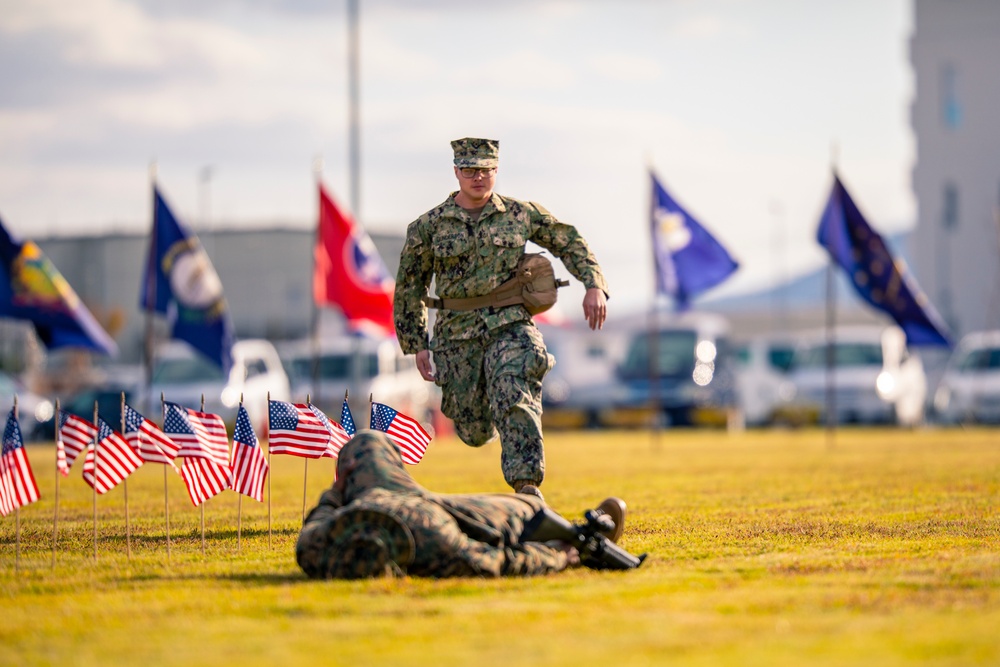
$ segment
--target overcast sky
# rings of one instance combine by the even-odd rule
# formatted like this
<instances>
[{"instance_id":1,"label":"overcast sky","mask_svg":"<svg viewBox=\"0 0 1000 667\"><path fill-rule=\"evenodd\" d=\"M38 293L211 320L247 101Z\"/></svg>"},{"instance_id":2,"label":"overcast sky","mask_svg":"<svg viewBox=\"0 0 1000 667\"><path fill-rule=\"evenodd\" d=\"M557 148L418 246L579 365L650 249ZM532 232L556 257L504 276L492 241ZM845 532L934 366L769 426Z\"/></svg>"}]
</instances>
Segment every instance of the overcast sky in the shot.
<instances>
[{"instance_id":1,"label":"overcast sky","mask_svg":"<svg viewBox=\"0 0 1000 667\"><path fill-rule=\"evenodd\" d=\"M744 292L815 268L824 261L813 237L830 186L832 160L871 224L886 234L913 227L916 206L909 183L915 148L908 120L914 85L908 54L913 12L909 0L653 0L460 2L449 0L360 0L362 155L360 220L371 231L403 233L407 224L455 190L449 141L463 136L486 136L502 142L497 192L538 202L585 233L609 277L613 309L648 304L653 284L648 222L650 166L675 198L723 243L743 265L721 293ZM149 166L155 159L160 187L178 214L197 230L279 223L304 227L315 223L314 163L322 156L324 182L344 205L351 204L348 159L347 13L345 0L0 0L0 219L19 237L146 230L150 223Z\"/></svg>"}]
</instances>

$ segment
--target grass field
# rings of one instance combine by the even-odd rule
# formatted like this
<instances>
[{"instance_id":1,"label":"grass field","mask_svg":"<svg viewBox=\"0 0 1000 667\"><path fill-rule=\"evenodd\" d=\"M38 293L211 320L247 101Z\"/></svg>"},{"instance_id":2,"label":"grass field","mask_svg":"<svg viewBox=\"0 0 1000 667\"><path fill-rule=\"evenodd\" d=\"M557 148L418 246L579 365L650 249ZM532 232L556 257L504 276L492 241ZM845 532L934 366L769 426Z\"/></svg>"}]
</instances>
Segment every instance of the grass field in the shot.
<instances>
[{"instance_id":1,"label":"grass field","mask_svg":"<svg viewBox=\"0 0 1000 667\"><path fill-rule=\"evenodd\" d=\"M550 432L547 438L548 476L543 489L550 506L573 520L609 494L624 497L630 512L622 544L629 552L650 554L642 569L621 573L599 573L581 569L533 579L308 581L298 572L293 553L303 505L303 461L279 456L272 461L271 534L266 505L243 499L241 539L237 544L237 497L230 491L206 503L204 548L200 511L190 505L180 478L169 473L171 552L166 551L162 468L148 464L128 484L132 555L127 557L123 487L99 498L97 556L95 561L92 493L79 477L79 462L60 484L59 548L53 564L54 452L51 446L28 447L43 500L20 511L20 558L16 558L16 516L0 521L0 665L543 665L1000 665L1000 431L984 430L841 430L832 439L821 430L726 433L716 432ZM503 491L496 445L473 450L452 439L441 439L411 472L429 489L447 492ZM332 461L309 463L309 506L332 478Z\"/></svg>"}]
</instances>

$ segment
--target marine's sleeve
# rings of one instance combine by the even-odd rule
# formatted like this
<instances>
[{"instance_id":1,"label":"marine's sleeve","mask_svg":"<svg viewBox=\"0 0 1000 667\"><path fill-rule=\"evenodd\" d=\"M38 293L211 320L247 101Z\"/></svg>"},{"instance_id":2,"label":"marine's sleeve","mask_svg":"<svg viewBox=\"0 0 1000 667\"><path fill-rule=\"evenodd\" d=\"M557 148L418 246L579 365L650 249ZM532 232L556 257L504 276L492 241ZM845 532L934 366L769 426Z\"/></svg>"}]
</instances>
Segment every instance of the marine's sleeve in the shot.
<instances>
[{"instance_id":1,"label":"marine's sleeve","mask_svg":"<svg viewBox=\"0 0 1000 667\"><path fill-rule=\"evenodd\" d=\"M416 563L409 568L412 574L440 577L463 576L484 576L488 577L511 576L531 576L559 572L568 567L568 555L561 550L539 543L512 544L495 546L469 538L453 525L433 536L437 543L435 557L422 568Z\"/></svg>"},{"instance_id":2,"label":"marine's sleeve","mask_svg":"<svg viewBox=\"0 0 1000 667\"><path fill-rule=\"evenodd\" d=\"M587 288L599 288L608 296L610 295L607 283L596 258L583 237L574 226L560 221L541 205L533 202L524 203L530 219L532 231L530 240L551 252L562 261L567 270Z\"/></svg>"},{"instance_id":3,"label":"marine's sleeve","mask_svg":"<svg viewBox=\"0 0 1000 667\"><path fill-rule=\"evenodd\" d=\"M406 354L414 354L428 348L429 342L427 309L421 298L427 294L433 275L433 251L428 232L429 224L428 216L425 215L408 226L396 280L393 305L395 329L401 349Z\"/></svg>"}]
</instances>

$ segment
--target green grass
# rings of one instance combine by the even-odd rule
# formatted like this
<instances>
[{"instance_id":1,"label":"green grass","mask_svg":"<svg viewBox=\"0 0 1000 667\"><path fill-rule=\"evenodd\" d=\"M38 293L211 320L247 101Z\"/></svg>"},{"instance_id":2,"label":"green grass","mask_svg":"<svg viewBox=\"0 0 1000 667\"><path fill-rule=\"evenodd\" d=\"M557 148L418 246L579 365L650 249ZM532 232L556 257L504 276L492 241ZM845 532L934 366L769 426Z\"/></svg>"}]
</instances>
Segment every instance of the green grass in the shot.
<instances>
[{"instance_id":1,"label":"green grass","mask_svg":"<svg viewBox=\"0 0 1000 667\"><path fill-rule=\"evenodd\" d=\"M650 553L640 570L600 574L584 569L533 579L388 580L316 583L302 578L292 556L302 511L303 461L274 457L271 534L266 505L243 499L241 544L237 549L237 497L229 491L206 504L203 554L199 510L191 507L179 477L169 474L172 553L165 552L162 468L151 465L139 470L128 483L132 557L127 557L122 487L98 499L98 542L95 562L92 494L75 469L60 485L59 547L54 566L51 549L54 488L53 447L28 447L43 500L20 511L20 557L15 559L15 516L0 520L0 665L557 665L561 664L628 665L1000 665L1000 431L984 430L841 430L831 440L822 430L726 433L716 432L550 432L547 438L548 476L543 488L550 506L573 520L609 494L624 497L630 512L622 545L633 553ZM412 473L425 487L444 492L503 491L496 444L473 450L452 439L441 439ZM332 461L309 463L309 506L332 478Z\"/></svg>"}]
</instances>

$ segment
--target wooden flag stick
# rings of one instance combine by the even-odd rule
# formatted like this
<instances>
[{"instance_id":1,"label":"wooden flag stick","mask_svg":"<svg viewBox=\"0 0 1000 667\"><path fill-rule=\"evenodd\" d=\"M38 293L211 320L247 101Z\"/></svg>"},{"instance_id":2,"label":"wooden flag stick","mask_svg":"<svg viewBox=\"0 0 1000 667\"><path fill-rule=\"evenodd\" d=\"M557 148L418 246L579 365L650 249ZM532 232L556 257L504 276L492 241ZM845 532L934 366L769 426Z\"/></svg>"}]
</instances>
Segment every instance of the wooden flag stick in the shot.
<instances>
[{"instance_id":1,"label":"wooden flag stick","mask_svg":"<svg viewBox=\"0 0 1000 667\"><path fill-rule=\"evenodd\" d=\"M19 504L15 509L16 537L15 569L15 573L19 572L20 542L20 523ZM17 421L18 417L18 399L15 393L13 400L13 412L14 420Z\"/></svg>"},{"instance_id":2,"label":"wooden flag stick","mask_svg":"<svg viewBox=\"0 0 1000 667\"><path fill-rule=\"evenodd\" d=\"M205 556L205 504L207 500L200 502L201 530L201 547L202 555ZM201 395L200 411L204 413L204 402L205 404L204 394Z\"/></svg>"},{"instance_id":3,"label":"wooden flag stick","mask_svg":"<svg viewBox=\"0 0 1000 667\"><path fill-rule=\"evenodd\" d=\"M93 543L94 557L95 563L98 559L98 536L97 513L97 481L99 454L99 427L95 429L94 442L94 452L93 489ZM97 400L95 400L93 412L93 423L96 427L99 421L98 406Z\"/></svg>"},{"instance_id":4,"label":"wooden flag stick","mask_svg":"<svg viewBox=\"0 0 1000 667\"><path fill-rule=\"evenodd\" d=\"M59 509L59 502L60 480L61 475L59 467L59 458L58 453L60 449L58 442L60 438L60 401L57 397L55 403L55 435L57 442L57 451L55 467L55 482L53 527L52 540L52 567L55 568L56 560L57 540L58 536L57 529Z\"/></svg>"},{"instance_id":5,"label":"wooden flag stick","mask_svg":"<svg viewBox=\"0 0 1000 667\"><path fill-rule=\"evenodd\" d=\"M241 552L241 540L242 518L242 495L244 495L237 490L238 500L238 517L237 550L239 555ZM239 405L241 409L243 405L243 395L241 392ZM235 430L234 432L234 449L235 447Z\"/></svg>"},{"instance_id":6,"label":"wooden flag stick","mask_svg":"<svg viewBox=\"0 0 1000 667\"><path fill-rule=\"evenodd\" d=\"M237 544L238 548L238 554L242 553L241 552L241 539L242 517L242 493L238 493L238 540Z\"/></svg>"},{"instance_id":7,"label":"wooden flag stick","mask_svg":"<svg viewBox=\"0 0 1000 667\"><path fill-rule=\"evenodd\" d=\"M171 544L170 533L169 514L168 491L167 493L168 483L167 467L165 464L163 467L164 495L165 519L166 539L167 555L169 561L171 554Z\"/></svg>"},{"instance_id":8,"label":"wooden flag stick","mask_svg":"<svg viewBox=\"0 0 1000 667\"><path fill-rule=\"evenodd\" d=\"M169 561L171 554L171 543L170 536L169 513L168 490L168 482L167 467L164 463L163 470L164 492L165 524L167 554ZM165 420L165 400L164 395L161 391L161 419Z\"/></svg>"},{"instance_id":9,"label":"wooden flag stick","mask_svg":"<svg viewBox=\"0 0 1000 667\"><path fill-rule=\"evenodd\" d=\"M304 458L304 469L303 492L302 515L302 520L304 524L306 514L307 492L308 464L308 458ZM307 405L311 405L311 400L308 394L306 398L307 402Z\"/></svg>"},{"instance_id":10,"label":"wooden flag stick","mask_svg":"<svg viewBox=\"0 0 1000 667\"><path fill-rule=\"evenodd\" d=\"M306 487L307 489L308 466L308 458L304 458L304 473L303 494L302 515L303 525L305 520L306 512L307 494Z\"/></svg>"},{"instance_id":11,"label":"wooden flag stick","mask_svg":"<svg viewBox=\"0 0 1000 667\"><path fill-rule=\"evenodd\" d=\"M268 485L268 539L269 549L272 549L272 523L271 500L271 480L272 474L270 474L272 470L271 465L271 449L269 437L270 435L270 429L268 429L268 457L267 459L269 472L267 481ZM267 393L268 407L268 413L270 414L270 392ZM270 416L269 417L269 424L270 422Z\"/></svg>"},{"instance_id":12,"label":"wooden flag stick","mask_svg":"<svg viewBox=\"0 0 1000 667\"><path fill-rule=\"evenodd\" d=\"M126 539L127 551L127 560L131 560L130 522L128 497L128 477L123 480L125 512ZM125 392L121 391L121 413L120 424L123 437L126 429L125 418Z\"/></svg>"}]
</instances>

